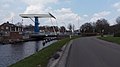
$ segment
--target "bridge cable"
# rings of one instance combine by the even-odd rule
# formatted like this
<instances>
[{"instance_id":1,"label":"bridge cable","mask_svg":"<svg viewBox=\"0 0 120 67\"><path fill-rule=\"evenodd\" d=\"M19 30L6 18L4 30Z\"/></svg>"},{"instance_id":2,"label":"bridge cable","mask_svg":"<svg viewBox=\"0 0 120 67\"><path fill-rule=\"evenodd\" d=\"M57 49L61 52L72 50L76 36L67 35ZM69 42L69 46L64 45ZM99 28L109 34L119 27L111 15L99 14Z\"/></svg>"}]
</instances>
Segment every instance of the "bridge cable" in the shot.
<instances>
[{"instance_id":1,"label":"bridge cable","mask_svg":"<svg viewBox=\"0 0 120 67\"><path fill-rule=\"evenodd\" d=\"M55 20L58 27L58 31L60 34L60 31L58 23L56 19Z\"/></svg>"},{"instance_id":2,"label":"bridge cable","mask_svg":"<svg viewBox=\"0 0 120 67\"><path fill-rule=\"evenodd\" d=\"M56 36L56 32L53 24L51 17L50 19L53 26L53 30Z\"/></svg>"}]
</instances>

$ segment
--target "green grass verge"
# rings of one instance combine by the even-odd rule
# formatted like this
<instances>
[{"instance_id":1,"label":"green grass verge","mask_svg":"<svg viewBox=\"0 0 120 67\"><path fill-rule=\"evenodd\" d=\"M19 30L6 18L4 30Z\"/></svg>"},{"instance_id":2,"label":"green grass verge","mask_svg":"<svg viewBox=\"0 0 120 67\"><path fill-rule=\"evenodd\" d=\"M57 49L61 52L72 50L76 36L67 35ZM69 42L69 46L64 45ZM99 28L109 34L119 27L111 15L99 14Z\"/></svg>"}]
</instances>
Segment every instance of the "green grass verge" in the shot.
<instances>
[{"instance_id":1,"label":"green grass verge","mask_svg":"<svg viewBox=\"0 0 120 67\"><path fill-rule=\"evenodd\" d=\"M38 65L41 65L41 67L46 67L48 62L50 58L58 49L62 48L62 46L63 46L71 40L79 37L73 37L70 39L71 38L66 38L54 43L46 48L28 57L8 67L38 67Z\"/></svg>"},{"instance_id":2,"label":"green grass verge","mask_svg":"<svg viewBox=\"0 0 120 67\"><path fill-rule=\"evenodd\" d=\"M120 44L120 37L107 36L105 37L97 37L100 39L104 40L115 43Z\"/></svg>"}]
</instances>

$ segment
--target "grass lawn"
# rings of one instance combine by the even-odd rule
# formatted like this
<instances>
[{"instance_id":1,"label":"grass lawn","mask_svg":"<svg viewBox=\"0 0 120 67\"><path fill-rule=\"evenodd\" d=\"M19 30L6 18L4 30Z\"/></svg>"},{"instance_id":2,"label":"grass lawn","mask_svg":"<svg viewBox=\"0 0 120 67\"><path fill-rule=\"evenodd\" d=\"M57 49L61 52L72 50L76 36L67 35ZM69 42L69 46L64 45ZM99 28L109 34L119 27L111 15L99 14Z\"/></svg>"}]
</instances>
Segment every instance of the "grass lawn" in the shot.
<instances>
[{"instance_id":1,"label":"grass lawn","mask_svg":"<svg viewBox=\"0 0 120 67\"><path fill-rule=\"evenodd\" d=\"M63 46L71 40L79 37L73 37L70 39L71 38L66 38L54 43L46 48L28 57L8 67L38 67L38 65L41 65L41 67L46 67L48 62L48 61L53 54L59 49L63 47L61 46Z\"/></svg>"},{"instance_id":2,"label":"grass lawn","mask_svg":"<svg viewBox=\"0 0 120 67\"><path fill-rule=\"evenodd\" d=\"M105 37L97 37L100 39L105 40L110 42L114 42L115 43L120 44L120 37L107 36Z\"/></svg>"}]
</instances>

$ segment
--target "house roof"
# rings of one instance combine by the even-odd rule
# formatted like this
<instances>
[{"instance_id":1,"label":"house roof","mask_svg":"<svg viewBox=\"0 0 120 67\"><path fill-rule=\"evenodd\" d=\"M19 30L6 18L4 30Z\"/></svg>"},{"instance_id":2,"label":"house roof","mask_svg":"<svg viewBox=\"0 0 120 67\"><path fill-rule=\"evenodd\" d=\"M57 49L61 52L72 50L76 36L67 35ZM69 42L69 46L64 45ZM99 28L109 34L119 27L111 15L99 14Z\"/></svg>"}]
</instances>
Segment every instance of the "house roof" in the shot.
<instances>
[{"instance_id":1,"label":"house roof","mask_svg":"<svg viewBox=\"0 0 120 67\"><path fill-rule=\"evenodd\" d=\"M15 27L20 27L8 22L6 23L4 23L0 25L0 26L4 26Z\"/></svg>"}]
</instances>

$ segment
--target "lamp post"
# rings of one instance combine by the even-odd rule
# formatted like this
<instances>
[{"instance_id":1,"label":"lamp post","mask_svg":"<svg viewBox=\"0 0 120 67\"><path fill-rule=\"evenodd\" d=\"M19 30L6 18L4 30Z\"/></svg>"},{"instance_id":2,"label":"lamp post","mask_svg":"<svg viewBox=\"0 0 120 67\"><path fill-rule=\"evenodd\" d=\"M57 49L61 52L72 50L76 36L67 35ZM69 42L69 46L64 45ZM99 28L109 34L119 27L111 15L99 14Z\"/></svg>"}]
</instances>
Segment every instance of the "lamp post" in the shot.
<instances>
[{"instance_id":1,"label":"lamp post","mask_svg":"<svg viewBox=\"0 0 120 67\"><path fill-rule=\"evenodd\" d=\"M80 22L80 18L78 14L76 17L77 18L78 26L78 31L80 34L80 28L79 30L80 25L79 27Z\"/></svg>"}]
</instances>

